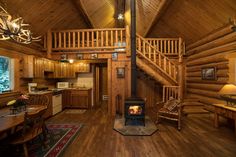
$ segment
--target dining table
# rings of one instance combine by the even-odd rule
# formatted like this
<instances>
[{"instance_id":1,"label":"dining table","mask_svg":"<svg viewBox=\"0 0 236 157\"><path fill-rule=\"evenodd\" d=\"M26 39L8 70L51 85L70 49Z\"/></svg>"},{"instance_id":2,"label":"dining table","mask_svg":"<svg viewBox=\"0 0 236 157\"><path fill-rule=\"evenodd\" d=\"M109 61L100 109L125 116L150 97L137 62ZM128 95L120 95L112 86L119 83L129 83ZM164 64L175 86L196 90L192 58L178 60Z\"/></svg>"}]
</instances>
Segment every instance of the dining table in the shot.
<instances>
[{"instance_id":1,"label":"dining table","mask_svg":"<svg viewBox=\"0 0 236 157\"><path fill-rule=\"evenodd\" d=\"M7 132L8 133L9 133L19 125L23 124L24 120L24 116L26 112L29 114L34 114L39 112L47 108L46 106L42 105L27 105L25 110L18 113L12 114L10 108L11 107L5 107L7 108L0 109L0 135Z\"/></svg>"}]
</instances>

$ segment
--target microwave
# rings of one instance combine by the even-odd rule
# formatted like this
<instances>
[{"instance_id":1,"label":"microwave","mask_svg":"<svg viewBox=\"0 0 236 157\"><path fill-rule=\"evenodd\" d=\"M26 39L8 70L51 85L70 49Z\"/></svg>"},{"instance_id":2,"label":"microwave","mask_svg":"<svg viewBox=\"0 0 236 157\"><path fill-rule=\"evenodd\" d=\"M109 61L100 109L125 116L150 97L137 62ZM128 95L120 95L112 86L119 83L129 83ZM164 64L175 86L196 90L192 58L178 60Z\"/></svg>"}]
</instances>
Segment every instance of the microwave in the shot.
<instances>
[{"instance_id":1,"label":"microwave","mask_svg":"<svg viewBox=\"0 0 236 157\"><path fill-rule=\"evenodd\" d=\"M69 88L69 82L57 82L57 88L63 89L68 88Z\"/></svg>"}]
</instances>

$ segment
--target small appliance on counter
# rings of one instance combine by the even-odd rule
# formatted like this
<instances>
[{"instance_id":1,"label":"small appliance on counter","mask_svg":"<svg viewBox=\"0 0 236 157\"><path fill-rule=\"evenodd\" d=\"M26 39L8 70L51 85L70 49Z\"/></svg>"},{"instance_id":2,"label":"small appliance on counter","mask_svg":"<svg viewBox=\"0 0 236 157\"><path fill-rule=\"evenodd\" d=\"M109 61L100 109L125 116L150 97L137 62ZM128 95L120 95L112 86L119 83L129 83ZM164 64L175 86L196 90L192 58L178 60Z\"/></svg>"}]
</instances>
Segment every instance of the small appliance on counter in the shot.
<instances>
[{"instance_id":1,"label":"small appliance on counter","mask_svg":"<svg viewBox=\"0 0 236 157\"><path fill-rule=\"evenodd\" d=\"M36 91L37 87L37 83L28 83L28 91L29 93L34 92Z\"/></svg>"},{"instance_id":2,"label":"small appliance on counter","mask_svg":"<svg viewBox=\"0 0 236 157\"><path fill-rule=\"evenodd\" d=\"M62 89L70 88L69 87L69 82L57 82L57 88Z\"/></svg>"}]
</instances>

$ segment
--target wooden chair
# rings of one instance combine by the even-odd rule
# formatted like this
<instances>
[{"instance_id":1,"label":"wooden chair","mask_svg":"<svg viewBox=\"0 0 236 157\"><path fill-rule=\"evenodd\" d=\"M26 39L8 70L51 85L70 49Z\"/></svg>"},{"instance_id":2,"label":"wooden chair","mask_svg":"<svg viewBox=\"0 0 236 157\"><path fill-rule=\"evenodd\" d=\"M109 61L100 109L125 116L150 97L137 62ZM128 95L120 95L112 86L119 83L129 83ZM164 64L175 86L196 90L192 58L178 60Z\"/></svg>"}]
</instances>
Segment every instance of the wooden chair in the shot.
<instances>
[{"instance_id":1,"label":"wooden chair","mask_svg":"<svg viewBox=\"0 0 236 157\"><path fill-rule=\"evenodd\" d=\"M44 94L40 95L32 95L30 96L28 101L27 104L30 105L42 105L46 106L47 109L48 109L50 103L49 96ZM45 121L44 122L43 127L45 135L47 131L48 133L48 130L46 126ZM44 113L43 112L43 117L45 117L45 114L48 114L46 113L47 111L46 109Z\"/></svg>"},{"instance_id":2,"label":"wooden chair","mask_svg":"<svg viewBox=\"0 0 236 157\"><path fill-rule=\"evenodd\" d=\"M32 114L25 113L24 122L23 128L21 132L17 132L10 140L10 144L13 145L23 145L24 155L27 157L28 157L28 155L27 142L28 142L34 139L39 136L43 133L43 128L44 122L43 115L46 109L45 107L45 109ZM44 142L46 139L45 134L43 140L40 138L43 145L45 146Z\"/></svg>"},{"instance_id":3,"label":"wooden chair","mask_svg":"<svg viewBox=\"0 0 236 157\"><path fill-rule=\"evenodd\" d=\"M157 118L156 123L159 123L160 122L160 118L166 119L174 121L177 121L178 123L178 130L181 130L181 121L182 107L180 101L176 99L172 98L171 97L168 101L164 102L157 103L157 105L162 105L163 107L158 110L157 114Z\"/></svg>"}]
</instances>

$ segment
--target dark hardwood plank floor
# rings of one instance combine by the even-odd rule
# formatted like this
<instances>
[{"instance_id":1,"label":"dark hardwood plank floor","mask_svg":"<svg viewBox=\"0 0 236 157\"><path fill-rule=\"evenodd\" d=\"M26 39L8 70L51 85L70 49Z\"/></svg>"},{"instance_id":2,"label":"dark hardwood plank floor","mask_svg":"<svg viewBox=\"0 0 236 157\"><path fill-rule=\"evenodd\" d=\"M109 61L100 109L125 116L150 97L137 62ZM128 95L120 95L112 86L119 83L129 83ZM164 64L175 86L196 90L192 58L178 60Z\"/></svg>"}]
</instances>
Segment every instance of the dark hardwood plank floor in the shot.
<instances>
[{"instance_id":1,"label":"dark hardwood plank floor","mask_svg":"<svg viewBox=\"0 0 236 157\"><path fill-rule=\"evenodd\" d=\"M78 136L68 147L64 153L63 157L236 157L236 137L233 128L222 126L218 129L213 127L213 114L188 116L183 118L183 126L181 131L177 130L175 123L169 122L163 120L161 124L158 125L159 130L151 136L124 136L113 130L113 126L114 118L108 116L105 107L100 107L102 108L93 109L82 114L66 114L62 112L54 117L50 118L47 122L62 123L80 123L84 124ZM153 112L149 111L149 115L153 118Z\"/></svg>"}]
</instances>

